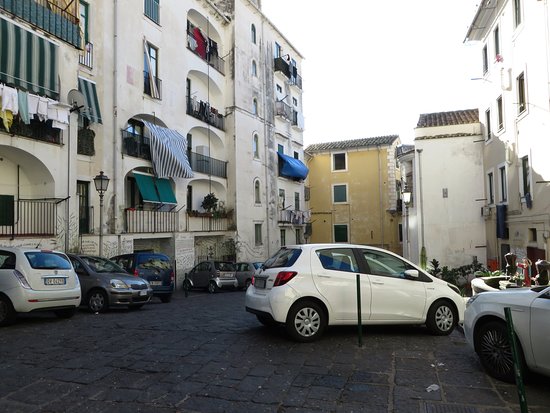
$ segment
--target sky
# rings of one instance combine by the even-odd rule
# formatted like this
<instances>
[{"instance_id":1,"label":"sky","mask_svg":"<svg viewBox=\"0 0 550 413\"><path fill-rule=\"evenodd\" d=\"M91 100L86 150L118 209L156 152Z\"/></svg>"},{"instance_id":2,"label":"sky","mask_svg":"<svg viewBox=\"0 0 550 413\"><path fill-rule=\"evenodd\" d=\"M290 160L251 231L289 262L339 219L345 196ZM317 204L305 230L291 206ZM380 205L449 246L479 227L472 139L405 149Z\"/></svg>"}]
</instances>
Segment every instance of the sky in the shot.
<instances>
[{"instance_id":1,"label":"sky","mask_svg":"<svg viewBox=\"0 0 550 413\"><path fill-rule=\"evenodd\" d=\"M262 0L262 11L305 59L299 70L303 79L303 103L305 123L304 145L398 134L403 143L413 143L415 127L421 114L478 108L478 103L474 93L478 84L475 79L481 77L481 52L478 44L464 43L468 28L473 20L480 0L337 0Z\"/></svg>"}]
</instances>

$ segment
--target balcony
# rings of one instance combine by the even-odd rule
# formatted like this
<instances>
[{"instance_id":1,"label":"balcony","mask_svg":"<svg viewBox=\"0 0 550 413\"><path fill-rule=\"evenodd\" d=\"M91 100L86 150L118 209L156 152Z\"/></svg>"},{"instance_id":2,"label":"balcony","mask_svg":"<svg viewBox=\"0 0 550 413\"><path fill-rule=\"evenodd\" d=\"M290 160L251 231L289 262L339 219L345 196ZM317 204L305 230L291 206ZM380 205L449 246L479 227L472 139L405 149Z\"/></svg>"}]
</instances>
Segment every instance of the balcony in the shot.
<instances>
[{"instance_id":1,"label":"balcony","mask_svg":"<svg viewBox=\"0 0 550 413\"><path fill-rule=\"evenodd\" d=\"M80 52L79 57L79 63L82 65L87 67L91 69L93 68L93 44L87 41L84 50Z\"/></svg>"},{"instance_id":2,"label":"balcony","mask_svg":"<svg viewBox=\"0 0 550 413\"><path fill-rule=\"evenodd\" d=\"M213 158L208 156L193 152L188 152L188 156L190 163L191 168L194 172L198 172L223 178L227 178L227 162Z\"/></svg>"},{"instance_id":3,"label":"balcony","mask_svg":"<svg viewBox=\"0 0 550 413\"><path fill-rule=\"evenodd\" d=\"M217 109L213 107L207 102L193 98L188 97L187 98L187 114L195 118L203 121L223 131L224 131L224 117Z\"/></svg>"},{"instance_id":4,"label":"balcony","mask_svg":"<svg viewBox=\"0 0 550 413\"><path fill-rule=\"evenodd\" d=\"M144 93L150 96L155 99L162 100L162 80L156 76L152 76L148 71L144 71ZM152 87L154 83L154 87Z\"/></svg>"},{"instance_id":5,"label":"balcony","mask_svg":"<svg viewBox=\"0 0 550 413\"><path fill-rule=\"evenodd\" d=\"M278 57L274 59L274 71L282 73L289 80L290 86L295 86L301 90L302 88L302 78L297 72L297 67L293 64L282 57Z\"/></svg>"},{"instance_id":6,"label":"balcony","mask_svg":"<svg viewBox=\"0 0 550 413\"><path fill-rule=\"evenodd\" d=\"M218 47L216 42L210 38L204 36L201 30L188 21L187 24L188 28L187 35L187 45L188 49L205 61L207 64L215 69L223 75L225 75L225 62L218 54Z\"/></svg>"},{"instance_id":7,"label":"balcony","mask_svg":"<svg viewBox=\"0 0 550 413\"><path fill-rule=\"evenodd\" d=\"M276 101L275 104L275 114L276 116L280 116L287 120L292 120L293 116L293 110L291 106L282 101Z\"/></svg>"},{"instance_id":8,"label":"balcony","mask_svg":"<svg viewBox=\"0 0 550 413\"><path fill-rule=\"evenodd\" d=\"M12 136L19 136L33 139L39 141L50 143L59 144L61 143L61 133L60 129L52 127L52 121L50 120L43 122L32 118L29 125L25 124L20 118L15 118L8 132L5 128L3 122L0 122L0 132L4 132L8 133Z\"/></svg>"},{"instance_id":9,"label":"balcony","mask_svg":"<svg viewBox=\"0 0 550 413\"><path fill-rule=\"evenodd\" d=\"M232 212L221 214L207 212L187 211L187 232L206 232L227 231L232 225L232 219L233 215Z\"/></svg>"},{"instance_id":10,"label":"balcony","mask_svg":"<svg viewBox=\"0 0 550 413\"><path fill-rule=\"evenodd\" d=\"M76 15L78 11L78 2L72 2L68 6L55 4L63 2L58 1L44 0L0 0L0 8L12 15L16 16L36 27L72 45L78 49L81 44L81 39L79 25L79 20Z\"/></svg>"},{"instance_id":11,"label":"balcony","mask_svg":"<svg viewBox=\"0 0 550 413\"><path fill-rule=\"evenodd\" d=\"M307 213L304 211L287 209L279 210L279 214L278 219L279 224L303 225L307 224L306 223L306 219Z\"/></svg>"},{"instance_id":12,"label":"balcony","mask_svg":"<svg viewBox=\"0 0 550 413\"><path fill-rule=\"evenodd\" d=\"M170 211L146 210L141 210L133 208L127 208L125 211L125 231L128 233L170 233L178 231L178 212Z\"/></svg>"},{"instance_id":13,"label":"balcony","mask_svg":"<svg viewBox=\"0 0 550 413\"><path fill-rule=\"evenodd\" d=\"M122 150L124 154L135 157L147 160L151 160L150 146L149 139L141 135L136 134L126 131L122 131L122 142L123 140Z\"/></svg>"},{"instance_id":14,"label":"balcony","mask_svg":"<svg viewBox=\"0 0 550 413\"><path fill-rule=\"evenodd\" d=\"M45 200L14 200L14 196L6 195L0 195L0 237L4 237L8 236L12 238L17 237L51 237L57 235L56 227L57 205L59 201Z\"/></svg>"}]
</instances>

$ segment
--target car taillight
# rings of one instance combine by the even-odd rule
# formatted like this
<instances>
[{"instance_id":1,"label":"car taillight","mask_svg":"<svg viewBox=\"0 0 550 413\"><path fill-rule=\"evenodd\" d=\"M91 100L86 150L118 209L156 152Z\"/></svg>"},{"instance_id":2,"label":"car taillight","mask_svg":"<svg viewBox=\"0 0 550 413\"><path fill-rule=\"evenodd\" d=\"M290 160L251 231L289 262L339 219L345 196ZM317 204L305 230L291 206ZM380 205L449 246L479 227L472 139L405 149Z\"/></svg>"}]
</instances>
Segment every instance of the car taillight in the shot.
<instances>
[{"instance_id":1,"label":"car taillight","mask_svg":"<svg viewBox=\"0 0 550 413\"><path fill-rule=\"evenodd\" d=\"M13 273L17 278L22 287L26 289L31 289L31 288L26 278L22 273L17 270L13 270Z\"/></svg>"},{"instance_id":2,"label":"car taillight","mask_svg":"<svg viewBox=\"0 0 550 413\"><path fill-rule=\"evenodd\" d=\"M273 285L273 287L284 285L297 275L297 272L291 271L283 271L278 273Z\"/></svg>"},{"instance_id":3,"label":"car taillight","mask_svg":"<svg viewBox=\"0 0 550 413\"><path fill-rule=\"evenodd\" d=\"M135 269L134 272L133 276L134 275L136 277L140 276L139 275L137 269Z\"/></svg>"}]
</instances>

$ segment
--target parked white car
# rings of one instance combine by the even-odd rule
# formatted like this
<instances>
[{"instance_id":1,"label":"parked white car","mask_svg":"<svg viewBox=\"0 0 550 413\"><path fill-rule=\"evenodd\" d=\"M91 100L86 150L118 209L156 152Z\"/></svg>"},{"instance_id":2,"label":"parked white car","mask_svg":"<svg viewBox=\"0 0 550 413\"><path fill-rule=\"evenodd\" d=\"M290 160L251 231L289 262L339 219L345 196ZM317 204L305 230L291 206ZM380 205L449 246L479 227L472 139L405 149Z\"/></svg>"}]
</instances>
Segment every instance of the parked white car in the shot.
<instances>
[{"instance_id":1,"label":"parked white car","mask_svg":"<svg viewBox=\"0 0 550 413\"><path fill-rule=\"evenodd\" d=\"M68 318L73 316L81 300L81 290L78 278L68 257L63 252L24 248L14 248L0 247L0 326L9 324L15 321L17 313L25 313L37 311L53 311L59 318Z\"/></svg>"},{"instance_id":2,"label":"parked white car","mask_svg":"<svg viewBox=\"0 0 550 413\"><path fill-rule=\"evenodd\" d=\"M289 335L297 341L307 342L315 340L321 336L327 325L352 325L358 322L357 297L357 274L360 280L361 320L363 324L425 324L432 333L438 335L449 335L458 323L462 323L465 303L457 287L430 275L398 255L383 249L361 245L339 244L307 244L283 247L256 272L253 283L246 291L246 310L256 315L259 321L265 325L284 324Z\"/></svg>"},{"instance_id":3,"label":"parked white car","mask_svg":"<svg viewBox=\"0 0 550 413\"><path fill-rule=\"evenodd\" d=\"M518 341L522 367L545 375L550 376L550 355L548 351L550 347L550 286L539 286L532 288L525 288L509 289L493 292L485 292L475 295L468 301L465 313L464 330L467 341L479 356L481 363L488 374L500 380L513 383L515 379L511 347L507 331L504 307L510 307L516 336Z\"/></svg>"}]
</instances>

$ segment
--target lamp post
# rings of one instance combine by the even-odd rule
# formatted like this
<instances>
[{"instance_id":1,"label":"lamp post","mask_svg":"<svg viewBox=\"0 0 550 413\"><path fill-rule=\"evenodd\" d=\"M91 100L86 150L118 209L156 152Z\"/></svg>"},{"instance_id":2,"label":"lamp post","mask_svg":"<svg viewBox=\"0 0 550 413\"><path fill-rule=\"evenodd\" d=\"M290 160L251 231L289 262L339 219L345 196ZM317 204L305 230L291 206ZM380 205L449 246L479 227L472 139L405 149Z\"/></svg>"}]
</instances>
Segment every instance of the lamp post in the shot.
<instances>
[{"instance_id":1,"label":"lamp post","mask_svg":"<svg viewBox=\"0 0 550 413\"><path fill-rule=\"evenodd\" d=\"M406 258L410 260L410 251L409 230L409 206L411 202L411 192L406 191L402 193L403 197L403 203L405 206L406 229Z\"/></svg>"},{"instance_id":2,"label":"lamp post","mask_svg":"<svg viewBox=\"0 0 550 413\"><path fill-rule=\"evenodd\" d=\"M99 175L94 178L94 182L96 190L99 194L100 200L100 216L99 239L99 256L102 256L103 250L103 200L104 194L107 190L109 183L109 178L105 175L103 171L100 171Z\"/></svg>"}]
</instances>

